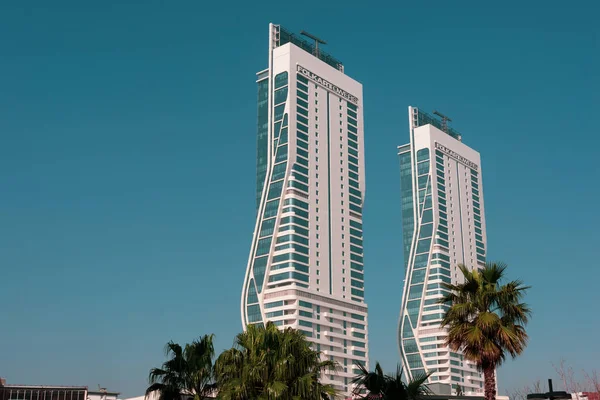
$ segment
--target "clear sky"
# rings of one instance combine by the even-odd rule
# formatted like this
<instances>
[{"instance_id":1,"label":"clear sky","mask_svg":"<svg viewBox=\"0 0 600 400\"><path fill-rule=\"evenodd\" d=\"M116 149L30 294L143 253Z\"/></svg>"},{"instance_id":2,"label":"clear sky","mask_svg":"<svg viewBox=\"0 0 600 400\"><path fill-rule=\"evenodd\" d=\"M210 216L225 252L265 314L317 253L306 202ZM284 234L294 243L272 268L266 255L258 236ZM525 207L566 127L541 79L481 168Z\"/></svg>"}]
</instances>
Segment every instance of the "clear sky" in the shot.
<instances>
[{"instance_id":1,"label":"clear sky","mask_svg":"<svg viewBox=\"0 0 600 400\"><path fill-rule=\"evenodd\" d=\"M392 370L398 360L396 331L403 277L397 146L408 142L407 105L437 109L452 117L466 144L481 152L490 258L507 261L510 275L534 286L527 298L536 313L529 327L531 342L524 355L500 369L500 391L553 375L551 363L563 357L577 370L600 368L599 270L594 255L599 245L599 140L600 79L598 2L516 1L399 1L382 2L350 1L99 1L0 1L0 375L14 383L104 386L130 396L143 394L149 369L163 361L163 345L170 339L184 343L203 333L215 333L217 351L228 348L240 329L240 295L254 223L256 104L255 73L267 67L269 21L296 31L304 29L328 40L327 50L345 63L346 73L364 84L367 193L364 219L366 298L370 311L370 357Z\"/></svg>"}]
</instances>

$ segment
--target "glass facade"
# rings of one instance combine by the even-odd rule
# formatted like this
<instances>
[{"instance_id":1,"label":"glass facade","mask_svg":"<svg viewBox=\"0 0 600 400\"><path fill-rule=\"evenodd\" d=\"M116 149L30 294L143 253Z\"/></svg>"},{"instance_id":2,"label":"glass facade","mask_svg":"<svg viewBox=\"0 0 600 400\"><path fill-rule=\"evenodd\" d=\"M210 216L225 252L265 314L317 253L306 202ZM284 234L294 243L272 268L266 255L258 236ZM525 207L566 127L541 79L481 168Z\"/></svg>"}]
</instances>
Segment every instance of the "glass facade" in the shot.
<instances>
[{"instance_id":1,"label":"glass facade","mask_svg":"<svg viewBox=\"0 0 600 400\"><path fill-rule=\"evenodd\" d=\"M265 179L267 170L268 142L268 110L269 78L258 81L258 85L257 136L257 148L256 167L257 171L256 188L256 205L257 213L259 208Z\"/></svg>"}]
</instances>

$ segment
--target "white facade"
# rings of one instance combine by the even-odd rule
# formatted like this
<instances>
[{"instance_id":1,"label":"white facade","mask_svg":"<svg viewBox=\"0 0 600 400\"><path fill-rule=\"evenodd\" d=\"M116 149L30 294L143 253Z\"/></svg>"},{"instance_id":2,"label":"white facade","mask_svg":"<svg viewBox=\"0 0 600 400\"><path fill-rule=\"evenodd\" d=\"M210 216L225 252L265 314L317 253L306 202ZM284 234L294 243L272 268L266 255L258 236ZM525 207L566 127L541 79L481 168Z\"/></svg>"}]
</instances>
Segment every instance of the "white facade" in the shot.
<instances>
[{"instance_id":1,"label":"white facade","mask_svg":"<svg viewBox=\"0 0 600 400\"><path fill-rule=\"evenodd\" d=\"M573 392L575 393L571 393L571 396L572 400L595 400L599 398L600 397L600 393L596 392Z\"/></svg>"},{"instance_id":2,"label":"white facade","mask_svg":"<svg viewBox=\"0 0 600 400\"><path fill-rule=\"evenodd\" d=\"M156 391L149 393L147 396L145 395L128 398L122 399L123 400L159 400L160 396L160 392ZM193 400L195 396L184 394L182 394L180 398L182 400ZM217 397L217 393L215 390L214 394L208 396L210 397L207 398L215 398Z\"/></svg>"},{"instance_id":3,"label":"white facade","mask_svg":"<svg viewBox=\"0 0 600 400\"><path fill-rule=\"evenodd\" d=\"M452 385L454 394L458 384L465 395L483 394L483 378L472 362L463 359L462 354L453 352L445 345L446 331L439 325L448 306L436 303L446 292L441 283L458 283L462 281L462 276L456 265L463 264L472 269L485 265L486 238L480 157L479 153L462 143L460 135L439 121L413 107L409 107L411 143L399 147L401 168L403 235L406 272L399 326L399 344L402 360L410 378L425 372L431 373L430 382Z\"/></svg>"},{"instance_id":4,"label":"white facade","mask_svg":"<svg viewBox=\"0 0 600 400\"><path fill-rule=\"evenodd\" d=\"M310 53L310 44L301 42L280 26L270 24L269 68L257 74L259 87L257 173L257 220L241 300L242 326L272 321L282 328L291 327L302 330L324 357L337 361L341 367L339 372L323 377L323 382L332 384L348 397L352 389L349 381L354 377L353 362L368 364L367 306L364 302L363 250L362 243L362 206L365 188L362 95L362 85L344 74L341 63L321 52L318 57Z\"/></svg>"},{"instance_id":5,"label":"white facade","mask_svg":"<svg viewBox=\"0 0 600 400\"><path fill-rule=\"evenodd\" d=\"M88 390L87 395L87 400L118 400L120 399L118 397L120 393L116 392L110 392L102 388L97 391L92 391Z\"/></svg>"}]
</instances>

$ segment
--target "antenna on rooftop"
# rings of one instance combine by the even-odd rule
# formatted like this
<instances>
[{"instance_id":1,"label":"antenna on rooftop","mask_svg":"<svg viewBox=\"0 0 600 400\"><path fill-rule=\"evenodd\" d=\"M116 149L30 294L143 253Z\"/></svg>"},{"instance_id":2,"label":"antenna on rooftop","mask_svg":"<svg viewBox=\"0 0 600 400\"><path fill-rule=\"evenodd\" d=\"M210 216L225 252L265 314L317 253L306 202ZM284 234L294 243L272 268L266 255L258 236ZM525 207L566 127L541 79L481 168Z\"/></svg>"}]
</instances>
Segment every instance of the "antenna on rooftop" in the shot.
<instances>
[{"instance_id":1,"label":"antenna on rooftop","mask_svg":"<svg viewBox=\"0 0 600 400\"><path fill-rule=\"evenodd\" d=\"M447 116L435 110L434 109L433 114L438 116L441 118L442 126L444 132L448 132L448 122L449 122L453 121Z\"/></svg>"},{"instance_id":2,"label":"antenna on rooftop","mask_svg":"<svg viewBox=\"0 0 600 400\"><path fill-rule=\"evenodd\" d=\"M315 54L313 54L317 57L319 57L319 43L324 44L328 44L325 41L303 30L299 32L301 33L300 34L305 36L315 41Z\"/></svg>"}]
</instances>

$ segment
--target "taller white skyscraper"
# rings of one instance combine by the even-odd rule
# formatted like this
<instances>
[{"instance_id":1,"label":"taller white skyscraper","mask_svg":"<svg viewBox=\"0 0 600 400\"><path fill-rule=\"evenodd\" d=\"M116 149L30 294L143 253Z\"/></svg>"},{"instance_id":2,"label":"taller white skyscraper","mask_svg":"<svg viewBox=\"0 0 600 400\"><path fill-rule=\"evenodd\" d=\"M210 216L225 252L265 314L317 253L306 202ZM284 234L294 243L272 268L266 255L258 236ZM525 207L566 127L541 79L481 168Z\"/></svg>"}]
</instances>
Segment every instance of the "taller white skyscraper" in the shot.
<instances>
[{"instance_id":1,"label":"taller white skyscraper","mask_svg":"<svg viewBox=\"0 0 600 400\"><path fill-rule=\"evenodd\" d=\"M483 379L473 363L464 359L461 353L451 351L445 344L446 330L440 327L440 322L449 306L436 303L447 292L441 284L462 282L462 277L456 265L463 264L472 269L484 266L486 258L486 237L480 154L462 143L460 134L447 126L447 119L438 120L414 107L409 107L410 133L410 143L399 147L401 178L401 197L405 277L398 333L401 357L409 378L428 372L432 374L429 380L431 389L444 395L446 390L455 393L459 390L466 395L483 393Z\"/></svg>"},{"instance_id":2,"label":"taller white skyscraper","mask_svg":"<svg viewBox=\"0 0 600 400\"><path fill-rule=\"evenodd\" d=\"M312 44L276 25L269 24L269 68L258 73L257 217L241 300L241 315L244 329L250 324L262 324L269 320L281 327L292 327L303 331L307 337L324 356L339 363L341 370L335 374L324 377L322 382L332 384L348 397L352 389L350 382L356 372L354 363L368 363L367 307L364 298L362 206L365 192L362 85L345 74L341 63Z\"/></svg>"}]
</instances>

